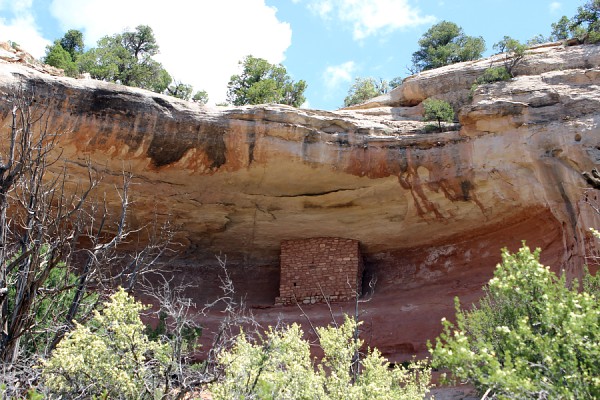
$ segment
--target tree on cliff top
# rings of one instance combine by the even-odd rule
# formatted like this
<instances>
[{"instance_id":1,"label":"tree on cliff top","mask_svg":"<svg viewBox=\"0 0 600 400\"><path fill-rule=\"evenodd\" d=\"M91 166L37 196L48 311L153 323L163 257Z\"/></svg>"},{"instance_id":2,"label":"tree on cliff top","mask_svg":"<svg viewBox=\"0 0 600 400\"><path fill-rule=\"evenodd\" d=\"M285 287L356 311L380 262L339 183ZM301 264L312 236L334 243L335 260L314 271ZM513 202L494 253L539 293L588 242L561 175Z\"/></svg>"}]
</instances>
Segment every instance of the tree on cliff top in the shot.
<instances>
[{"instance_id":1,"label":"tree on cliff top","mask_svg":"<svg viewBox=\"0 0 600 400\"><path fill-rule=\"evenodd\" d=\"M366 78L362 78L358 77L350 88L347 95L344 100L344 107L348 107L354 105L363 103L371 98L376 97L389 91L389 85L387 81L382 79L378 81L375 79L370 77Z\"/></svg>"},{"instance_id":2,"label":"tree on cliff top","mask_svg":"<svg viewBox=\"0 0 600 400\"><path fill-rule=\"evenodd\" d=\"M565 40L571 38L575 38L586 43L597 43L600 39L600 0L589 0L583 5L578 7L576 15L571 18L563 15L560 20L552 24L552 31L551 38L554 40Z\"/></svg>"},{"instance_id":3,"label":"tree on cliff top","mask_svg":"<svg viewBox=\"0 0 600 400\"><path fill-rule=\"evenodd\" d=\"M78 63L82 72L89 72L93 78L151 90L161 93L165 91L172 80L161 64L151 58L158 53L159 48L151 28L146 25L139 25L132 31L126 31L122 33L104 37L99 40L96 48L92 48L81 56Z\"/></svg>"},{"instance_id":4,"label":"tree on cliff top","mask_svg":"<svg viewBox=\"0 0 600 400\"><path fill-rule=\"evenodd\" d=\"M84 47L83 34L80 30L69 29L65 34L60 40L59 42L62 48L68 52L74 62L77 61L78 57L84 52Z\"/></svg>"},{"instance_id":5,"label":"tree on cliff top","mask_svg":"<svg viewBox=\"0 0 600 400\"><path fill-rule=\"evenodd\" d=\"M189 84L185 84L179 81L175 81L167 87L166 92L168 95L185 100L190 100L192 93L193 87Z\"/></svg>"},{"instance_id":6,"label":"tree on cliff top","mask_svg":"<svg viewBox=\"0 0 600 400\"><path fill-rule=\"evenodd\" d=\"M504 66L507 72L511 77L515 77L515 68L524 58L527 47L526 45L521 43L517 40L512 38L509 36L504 36L502 40L494 44L493 48L498 51L498 54L504 53Z\"/></svg>"},{"instance_id":7,"label":"tree on cliff top","mask_svg":"<svg viewBox=\"0 0 600 400\"><path fill-rule=\"evenodd\" d=\"M202 105L206 104L208 102L209 98L208 93L204 90L200 90L196 92L192 98L192 102L193 101Z\"/></svg>"},{"instance_id":8,"label":"tree on cliff top","mask_svg":"<svg viewBox=\"0 0 600 400\"><path fill-rule=\"evenodd\" d=\"M572 31L576 33L578 28L582 29L585 33L583 40L590 43L595 43L600 41L600 0L590 0L582 6L578 7L577 14L573 17L572 22L570 27Z\"/></svg>"},{"instance_id":9,"label":"tree on cliff top","mask_svg":"<svg viewBox=\"0 0 600 400\"><path fill-rule=\"evenodd\" d=\"M243 69L241 74L231 76L228 86L227 95L227 99L231 104L239 106L242 105L272 103L284 104L299 107L305 102L304 92L307 88L307 84L303 79L295 83L288 74L284 66L280 64L270 64L267 60L249 55L239 62Z\"/></svg>"},{"instance_id":10,"label":"tree on cliff top","mask_svg":"<svg viewBox=\"0 0 600 400\"><path fill-rule=\"evenodd\" d=\"M463 29L453 22L444 21L432 26L421 38L418 43L420 47L412 56L413 68L415 72L432 69L455 63L472 60L480 58L485 50L485 40L481 37L468 36L464 34Z\"/></svg>"},{"instance_id":11,"label":"tree on cliff top","mask_svg":"<svg viewBox=\"0 0 600 400\"><path fill-rule=\"evenodd\" d=\"M54 41L53 45L47 46L46 50L46 54L43 59L43 62L54 67L63 69L67 76L75 76L80 72L77 63L78 58L82 55L84 50L83 35L80 31L71 29L60 39Z\"/></svg>"},{"instance_id":12,"label":"tree on cliff top","mask_svg":"<svg viewBox=\"0 0 600 400\"><path fill-rule=\"evenodd\" d=\"M42 60L46 64L63 70L66 76L76 77L79 72L79 68L77 64L73 60L69 52L64 49L61 45L59 40L57 40L51 45L46 47L46 53Z\"/></svg>"}]
</instances>

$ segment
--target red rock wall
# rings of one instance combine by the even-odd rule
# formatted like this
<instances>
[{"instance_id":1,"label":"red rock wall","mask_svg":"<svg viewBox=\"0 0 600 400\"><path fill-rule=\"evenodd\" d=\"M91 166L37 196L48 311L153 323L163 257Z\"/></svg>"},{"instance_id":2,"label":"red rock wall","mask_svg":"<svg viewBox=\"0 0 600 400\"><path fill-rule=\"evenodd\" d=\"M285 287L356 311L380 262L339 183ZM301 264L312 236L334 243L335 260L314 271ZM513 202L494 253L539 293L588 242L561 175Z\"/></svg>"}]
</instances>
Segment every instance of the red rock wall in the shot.
<instances>
[{"instance_id":1,"label":"red rock wall","mask_svg":"<svg viewBox=\"0 0 600 400\"><path fill-rule=\"evenodd\" d=\"M342 301L355 299L357 292L359 295L362 282L363 263L358 241L350 239L321 237L298 240L286 240L281 243L281 262L280 295L276 300L276 304L293 304L297 302L303 304L312 304L325 301L324 296L330 301Z\"/></svg>"}]
</instances>

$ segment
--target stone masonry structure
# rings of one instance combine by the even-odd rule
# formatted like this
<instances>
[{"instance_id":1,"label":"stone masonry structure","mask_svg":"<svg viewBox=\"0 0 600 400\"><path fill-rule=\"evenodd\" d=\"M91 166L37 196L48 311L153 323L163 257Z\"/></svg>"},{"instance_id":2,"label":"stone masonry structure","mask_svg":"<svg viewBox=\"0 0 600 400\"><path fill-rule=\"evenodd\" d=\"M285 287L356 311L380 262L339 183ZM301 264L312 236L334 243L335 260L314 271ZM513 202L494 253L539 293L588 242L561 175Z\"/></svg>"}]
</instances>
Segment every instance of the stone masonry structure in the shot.
<instances>
[{"instance_id":1,"label":"stone masonry structure","mask_svg":"<svg viewBox=\"0 0 600 400\"><path fill-rule=\"evenodd\" d=\"M360 294L362 283L363 264L359 246L359 241L350 239L326 237L319 237L299 240L286 240L281 243L281 255L280 264L281 268L280 289L280 295L276 299L276 304L293 304L297 302L301 304L311 304L324 302L324 296L330 301L341 301L355 299L356 295Z\"/></svg>"}]
</instances>

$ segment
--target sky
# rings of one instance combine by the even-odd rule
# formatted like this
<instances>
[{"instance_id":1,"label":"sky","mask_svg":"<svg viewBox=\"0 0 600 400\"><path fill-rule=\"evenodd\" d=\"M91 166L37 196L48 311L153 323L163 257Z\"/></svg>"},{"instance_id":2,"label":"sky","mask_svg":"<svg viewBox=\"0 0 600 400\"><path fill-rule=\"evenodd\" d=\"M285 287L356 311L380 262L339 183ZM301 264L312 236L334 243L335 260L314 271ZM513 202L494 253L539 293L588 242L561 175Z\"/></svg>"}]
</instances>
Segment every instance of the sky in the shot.
<instances>
[{"instance_id":1,"label":"sky","mask_svg":"<svg viewBox=\"0 0 600 400\"><path fill-rule=\"evenodd\" d=\"M418 39L434 24L444 20L453 22L462 27L467 35L484 37L487 49L485 55L493 54L492 45L508 35L524 42L538 34L550 35L551 23L558 21L562 15L573 16L585 0L0 0L0 41L13 40L38 59L44 56L46 46L63 36L69 28L83 31L86 48L94 47L101 37L133 29L140 24L151 25L160 48L157 58L176 80L194 85L194 91L207 90L210 104L225 102L228 80L240 70L239 62L247 55L264 58L270 62L283 64L294 81L304 79L308 85L304 107L325 110L334 110L341 107L351 85L358 76L389 80L410 75L407 68L411 63L412 53L418 50Z\"/></svg>"}]
</instances>

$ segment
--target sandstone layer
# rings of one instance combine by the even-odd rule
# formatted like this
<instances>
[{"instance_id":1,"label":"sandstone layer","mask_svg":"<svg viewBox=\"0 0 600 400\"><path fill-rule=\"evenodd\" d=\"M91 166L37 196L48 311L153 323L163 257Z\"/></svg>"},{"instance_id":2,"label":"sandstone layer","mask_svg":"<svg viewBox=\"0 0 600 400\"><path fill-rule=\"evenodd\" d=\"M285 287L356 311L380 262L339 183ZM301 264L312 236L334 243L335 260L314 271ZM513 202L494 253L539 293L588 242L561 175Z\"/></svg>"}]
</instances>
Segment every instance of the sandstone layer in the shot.
<instances>
[{"instance_id":1,"label":"sandstone layer","mask_svg":"<svg viewBox=\"0 0 600 400\"><path fill-rule=\"evenodd\" d=\"M366 340L397 361L425 351L424 343L440 331L439 319L452 314L454 295L472 302L492 273L502 247L517 248L524 239L531 246L542 247L543 262L577 277L594 244L587 229L600 226L600 220L586 202L597 200L597 191L589 190L581 174L600 163L600 46L552 46L532 49L517 69L518 76L510 81L480 86L469 98L471 84L493 60L457 64L411 77L389 94L355 108L330 112L271 105L226 108L207 107L138 89L91 80L54 76L11 62L0 63L1 123L5 132L10 120L9 94L20 86L35 90L38 102L46 107L51 127L64 132L60 144L75 183L89 159L104 176L102 184L115 208L118 198L113 189L124 169L136 175L132 225L141 225L154 218L169 219L178 232L177 239L183 246L182 255L173 265L188 282L198 285L191 293L200 304L218 293L218 270L214 254L226 254L234 282L263 324L304 319L297 307L274 306L279 286L279 255L281 240L317 237L341 237L360 241L367 281L376 276L377 284L369 302L360 303ZM425 133L420 102L429 97L449 99L458 110L458 122L441 133ZM324 304L304 307L314 324L330 322L330 312ZM333 314L354 308L352 303L336 303Z\"/></svg>"}]
</instances>

